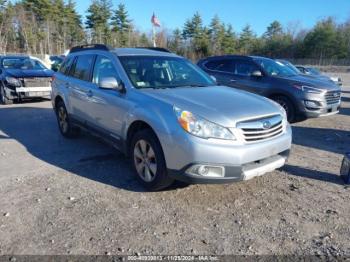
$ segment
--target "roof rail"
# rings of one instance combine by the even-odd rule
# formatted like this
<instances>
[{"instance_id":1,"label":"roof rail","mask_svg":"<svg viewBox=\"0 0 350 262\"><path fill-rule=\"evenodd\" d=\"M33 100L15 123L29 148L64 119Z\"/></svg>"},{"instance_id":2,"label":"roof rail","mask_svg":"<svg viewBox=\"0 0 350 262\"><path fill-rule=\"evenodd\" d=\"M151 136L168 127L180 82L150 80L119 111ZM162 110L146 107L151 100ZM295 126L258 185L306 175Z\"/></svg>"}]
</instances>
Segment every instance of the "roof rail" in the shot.
<instances>
[{"instance_id":1,"label":"roof rail","mask_svg":"<svg viewBox=\"0 0 350 262\"><path fill-rule=\"evenodd\" d=\"M73 53L81 51L96 50L110 51L112 49L108 46L103 44L90 44L86 45L82 45L76 46L70 49L70 53Z\"/></svg>"},{"instance_id":2,"label":"roof rail","mask_svg":"<svg viewBox=\"0 0 350 262\"><path fill-rule=\"evenodd\" d=\"M147 49L157 51L171 53L171 51L165 48L159 47L136 47L142 49Z\"/></svg>"}]
</instances>

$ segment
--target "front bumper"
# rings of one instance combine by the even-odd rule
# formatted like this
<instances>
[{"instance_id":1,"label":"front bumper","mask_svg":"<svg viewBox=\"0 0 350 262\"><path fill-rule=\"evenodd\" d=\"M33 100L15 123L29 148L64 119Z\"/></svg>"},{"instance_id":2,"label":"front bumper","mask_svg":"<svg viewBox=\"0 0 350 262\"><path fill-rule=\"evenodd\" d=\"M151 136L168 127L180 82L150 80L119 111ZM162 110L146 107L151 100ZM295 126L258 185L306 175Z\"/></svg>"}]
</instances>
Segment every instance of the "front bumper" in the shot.
<instances>
[{"instance_id":1,"label":"front bumper","mask_svg":"<svg viewBox=\"0 0 350 262\"><path fill-rule=\"evenodd\" d=\"M176 179L190 183L222 183L246 180L272 171L284 165L288 157L291 144L291 127L288 125L284 133L271 139L259 142L246 144L236 145L229 141L222 141L218 140L214 141L198 138L188 134L173 134L173 141L171 144L161 141L164 153L169 175ZM209 177L190 174L188 171L193 165L203 165L223 167L225 171L224 177Z\"/></svg>"},{"instance_id":2,"label":"front bumper","mask_svg":"<svg viewBox=\"0 0 350 262\"><path fill-rule=\"evenodd\" d=\"M52 90L50 86L46 87L18 87L17 86L16 91L22 98L25 97L50 97L51 95L51 90Z\"/></svg>"},{"instance_id":3,"label":"front bumper","mask_svg":"<svg viewBox=\"0 0 350 262\"><path fill-rule=\"evenodd\" d=\"M299 99L298 104L298 108L299 114L300 114L308 118L314 118L332 115L339 113L341 102L341 101L339 97L339 102L331 103L327 103L326 99L324 94L308 94L306 93ZM318 105L313 106L311 106L306 103L315 103Z\"/></svg>"},{"instance_id":4,"label":"front bumper","mask_svg":"<svg viewBox=\"0 0 350 262\"><path fill-rule=\"evenodd\" d=\"M28 98L39 97L50 97L51 95L51 86L43 87L14 87L4 86L5 94L8 99Z\"/></svg>"},{"instance_id":5,"label":"front bumper","mask_svg":"<svg viewBox=\"0 0 350 262\"><path fill-rule=\"evenodd\" d=\"M225 173L225 177L206 177L197 175L193 175L186 172L190 167L199 164L197 163L192 163L185 167L181 170L174 170L168 169L168 174L173 178L187 183L196 184L215 184L235 182L252 179L252 178L263 175L269 172L271 172L283 166L286 162L289 156L290 150L288 149L276 155L257 161L245 164L241 166L235 166L229 165L223 166ZM210 163L200 163L207 165L217 165Z\"/></svg>"}]
</instances>

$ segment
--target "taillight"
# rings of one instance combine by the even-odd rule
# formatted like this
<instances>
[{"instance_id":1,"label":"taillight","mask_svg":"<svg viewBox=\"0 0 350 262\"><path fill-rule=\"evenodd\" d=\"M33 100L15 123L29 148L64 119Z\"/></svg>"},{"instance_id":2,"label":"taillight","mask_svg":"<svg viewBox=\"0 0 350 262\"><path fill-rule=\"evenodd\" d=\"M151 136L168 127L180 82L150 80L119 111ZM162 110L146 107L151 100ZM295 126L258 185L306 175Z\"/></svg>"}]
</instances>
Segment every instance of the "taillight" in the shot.
<instances>
[{"instance_id":1,"label":"taillight","mask_svg":"<svg viewBox=\"0 0 350 262\"><path fill-rule=\"evenodd\" d=\"M52 82L55 80L56 76L54 74L51 79L51 83Z\"/></svg>"}]
</instances>

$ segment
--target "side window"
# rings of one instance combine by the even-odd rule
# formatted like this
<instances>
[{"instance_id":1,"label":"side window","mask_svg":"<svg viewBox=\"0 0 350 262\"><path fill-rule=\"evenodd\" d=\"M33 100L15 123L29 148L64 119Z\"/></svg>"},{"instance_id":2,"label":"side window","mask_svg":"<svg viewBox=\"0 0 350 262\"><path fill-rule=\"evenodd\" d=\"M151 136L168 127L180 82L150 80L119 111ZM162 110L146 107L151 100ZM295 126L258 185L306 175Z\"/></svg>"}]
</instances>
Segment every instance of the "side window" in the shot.
<instances>
[{"instance_id":1,"label":"side window","mask_svg":"<svg viewBox=\"0 0 350 262\"><path fill-rule=\"evenodd\" d=\"M90 81L90 75L92 67L94 60L94 55L81 55L77 57L74 67L70 75L81 80L86 81Z\"/></svg>"},{"instance_id":2,"label":"side window","mask_svg":"<svg viewBox=\"0 0 350 262\"><path fill-rule=\"evenodd\" d=\"M98 85L100 80L107 77L114 77L117 79L119 79L117 71L114 66L112 62L109 58L102 56L98 56L95 63L93 74L93 78L92 82Z\"/></svg>"},{"instance_id":3,"label":"side window","mask_svg":"<svg viewBox=\"0 0 350 262\"><path fill-rule=\"evenodd\" d=\"M251 76L252 72L259 70L258 66L255 65L255 64L248 61L236 61L235 66L234 74L242 76Z\"/></svg>"},{"instance_id":4,"label":"side window","mask_svg":"<svg viewBox=\"0 0 350 262\"><path fill-rule=\"evenodd\" d=\"M206 67L211 70L221 71L224 72L233 73L233 69L232 62L231 60L214 60L216 61L211 61L205 64Z\"/></svg>"},{"instance_id":5,"label":"side window","mask_svg":"<svg viewBox=\"0 0 350 262\"><path fill-rule=\"evenodd\" d=\"M59 70L59 72L65 75L68 75L68 73L70 69L72 63L74 59L72 58L74 57L68 57L62 64Z\"/></svg>"}]
</instances>

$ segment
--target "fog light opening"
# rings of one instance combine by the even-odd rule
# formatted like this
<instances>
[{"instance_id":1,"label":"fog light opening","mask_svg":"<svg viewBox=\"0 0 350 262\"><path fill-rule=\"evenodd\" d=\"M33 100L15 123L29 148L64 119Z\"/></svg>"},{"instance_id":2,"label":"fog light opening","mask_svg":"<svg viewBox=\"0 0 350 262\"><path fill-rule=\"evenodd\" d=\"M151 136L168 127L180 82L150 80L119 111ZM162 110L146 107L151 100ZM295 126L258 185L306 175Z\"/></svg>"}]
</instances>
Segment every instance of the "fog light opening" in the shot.
<instances>
[{"instance_id":1,"label":"fog light opening","mask_svg":"<svg viewBox=\"0 0 350 262\"><path fill-rule=\"evenodd\" d=\"M305 105L310 108L320 108L321 104L317 101L305 100Z\"/></svg>"},{"instance_id":2,"label":"fog light opening","mask_svg":"<svg viewBox=\"0 0 350 262\"><path fill-rule=\"evenodd\" d=\"M224 177L225 175L225 168L221 166L202 165L195 165L191 167L185 172L191 175L206 177Z\"/></svg>"}]
</instances>

